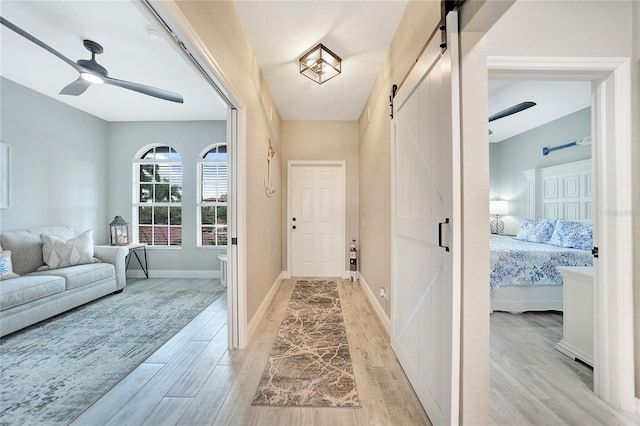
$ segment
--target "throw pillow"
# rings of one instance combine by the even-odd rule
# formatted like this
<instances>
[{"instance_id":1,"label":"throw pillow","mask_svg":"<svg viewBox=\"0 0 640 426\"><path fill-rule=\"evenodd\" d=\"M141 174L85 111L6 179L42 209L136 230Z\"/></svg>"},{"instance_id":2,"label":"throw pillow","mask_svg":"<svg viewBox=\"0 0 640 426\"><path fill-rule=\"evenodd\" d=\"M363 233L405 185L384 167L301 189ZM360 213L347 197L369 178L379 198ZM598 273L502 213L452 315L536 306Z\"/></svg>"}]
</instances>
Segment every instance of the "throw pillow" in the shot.
<instances>
[{"instance_id":1,"label":"throw pillow","mask_svg":"<svg viewBox=\"0 0 640 426\"><path fill-rule=\"evenodd\" d=\"M522 223L515 239L538 243L547 243L550 239L553 233L555 227L556 219L539 219L535 220L529 219L525 219Z\"/></svg>"},{"instance_id":2,"label":"throw pillow","mask_svg":"<svg viewBox=\"0 0 640 426\"><path fill-rule=\"evenodd\" d=\"M549 243L560 247L573 248L584 250L591 250L593 246L593 228L592 224L573 221L558 220L556 227Z\"/></svg>"},{"instance_id":3,"label":"throw pillow","mask_svg":"<svg viewBox=\"0 0 640 426\"><path fill-rule=\"evenodd\" d=\"M0 253L0 280L4 280L19 277L19 275L13 272L11 257L11 250L6 250L1 252Z\"/></svg>"},{"instance_id":4,"label":"throw pillow","mask_svg":"<svg viewBox=\"0 0 640 426\"><path fill-rule=\"evenodd\" d=\"M515 238L516 239L524 241L528 241L530 236L533 231L535 227L535 221L530 219L524 219L520 226L519 230Z\"/></svg>"},{"instance_id":5,"label":"throw pillow","mask_svg":"<svg viewBox=\"0 0 640 426\"><path fill-rule=\"evenodd\" d=\"M61 238L52 235L42 234L41 239L43 243L43 260L50 269L54 269L83 264L92 263L94 251L92 230L89 230L67 241Z\"/></svg>"},{"instance_id":6,"label":"throw pillow","mask_svg":"<svg viewBox=\"0 0 640 426\"><path fill-rule=\"evenodd\" d=\"M537 219L536 223L534 228L529 236L529 240L527 241L538 243L548 243L554 231L556 224L556 219Z\"/></svg>"}]
</instances>

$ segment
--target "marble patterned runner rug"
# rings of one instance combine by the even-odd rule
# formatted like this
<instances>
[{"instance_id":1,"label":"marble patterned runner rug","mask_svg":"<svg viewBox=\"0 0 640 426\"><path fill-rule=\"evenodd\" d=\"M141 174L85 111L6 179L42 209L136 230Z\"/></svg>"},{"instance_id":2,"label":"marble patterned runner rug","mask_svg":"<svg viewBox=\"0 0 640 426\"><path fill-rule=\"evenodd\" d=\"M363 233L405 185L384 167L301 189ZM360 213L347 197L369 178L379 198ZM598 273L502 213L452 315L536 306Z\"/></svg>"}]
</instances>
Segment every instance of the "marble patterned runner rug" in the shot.
<instances>
[{"instance_id":1,"label":"marble patterned runner rug","mask_svg":"<svg viewBox=\"0 0 640 426\"><path fill-rule=\"evenodd\" d=\"M339 295L336 280L297 280L294 289L255 395L252 405L333 407L359 407L359 403Z\"/></svg>"}]
</instances>

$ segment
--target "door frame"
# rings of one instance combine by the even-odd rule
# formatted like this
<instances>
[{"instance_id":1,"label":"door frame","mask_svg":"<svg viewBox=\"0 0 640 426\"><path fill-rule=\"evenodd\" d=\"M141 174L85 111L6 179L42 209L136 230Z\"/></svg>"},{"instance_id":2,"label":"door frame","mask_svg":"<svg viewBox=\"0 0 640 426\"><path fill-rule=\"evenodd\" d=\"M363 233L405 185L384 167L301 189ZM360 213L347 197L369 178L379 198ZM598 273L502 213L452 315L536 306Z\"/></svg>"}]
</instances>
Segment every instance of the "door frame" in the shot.
<instances>
[{"instance_id":1,"label":"door frame","mask_svg":"<svg viewBox=\"0 0 640 426\"><path fill-rule=\"evenodd\" d=\"M246 309L246 198L246 106L206 47L175 2L159 0L138 0L133 3L149 21L155 21L170 39L166 41L172 43L179 52L212 87L228 106L227 121L227 143L229 147L229 172L228 235L236 239L237 244L228 243L227 280L227 296L228 316L227 320L228 344L230 349L244 348L248 342L248 327Z\"/></svg>"},{"instance_id":2,"label":"door frame","mask_svg":"<svg viewBox=\"0 0 640 426\"><path fill-rule=\"evenodd\" d=\"M595 185L594 198L594 243L600 248L600 257L594 263L594 392L615 408L629 412L635 412L635 381L634 366L632 244L632 202L631 185L632 181L631 144L631 66L629 58L582 58L488 57L487 63L490 77L579 80L592 82L592 160Z\"/></svg>"},{"instance_id":3,"label":"door frame","mask_svg":"<svg viewBox=\"0 0 640 426\"><path fill-rule=\"evenodd\" d=\"M292 168L299 166L336 166L340 168L340 175L342 190L342 203L343 209L340 222L342 238L345 245L345 251L342 256L342 278L349 278L349 272L346 267L346 176L346 165L345 161L324 161L302 160L289 160L287 164L287 215L285 220L287 231L287 266L285 274L285 278L291 278L292 264L292 234L289 219L292 215L292 208L291 204L292 196Z\"/></svg>"}]
</instances>

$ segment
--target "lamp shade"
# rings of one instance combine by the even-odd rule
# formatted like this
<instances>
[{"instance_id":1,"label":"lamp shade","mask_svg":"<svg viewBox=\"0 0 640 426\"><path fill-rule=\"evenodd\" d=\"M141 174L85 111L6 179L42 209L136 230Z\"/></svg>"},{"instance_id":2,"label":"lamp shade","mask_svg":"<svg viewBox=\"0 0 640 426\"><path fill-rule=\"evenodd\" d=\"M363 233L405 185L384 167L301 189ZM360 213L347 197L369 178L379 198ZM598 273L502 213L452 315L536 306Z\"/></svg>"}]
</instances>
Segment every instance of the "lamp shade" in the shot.
<instances>
[{"instance_id":1,"label":"lamp shade","mask_svg":"<svg viewBox=\"0 0 640 426\"><path fill-rule=\"evenodd\" d=\"M490 200L490 214L493 215L507 215L509 212L509 205L508 201L504 200Z\"/></svg>"}]
</instances>

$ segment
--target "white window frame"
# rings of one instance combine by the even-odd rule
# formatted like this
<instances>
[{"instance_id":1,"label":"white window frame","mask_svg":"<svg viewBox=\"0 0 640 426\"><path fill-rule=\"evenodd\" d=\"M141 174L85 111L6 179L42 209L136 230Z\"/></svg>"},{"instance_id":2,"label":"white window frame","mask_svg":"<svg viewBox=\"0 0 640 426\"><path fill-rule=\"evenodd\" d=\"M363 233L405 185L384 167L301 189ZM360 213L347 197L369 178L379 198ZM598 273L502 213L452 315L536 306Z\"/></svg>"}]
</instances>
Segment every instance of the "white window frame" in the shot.
<instances>
[{"instance_id":1,"label":"white window frame","mask_svg":"<svg viewBox=\"0 0 640 426\"><path fill-rule=\"evenodd\" d=\"M181 210L181 221L180 225L171 225L168 217L168 244L156 245L153 239L154 234L152 231L152 244L147 243L149 247L169 249L180 249L184 240L184 217L182 217L182 199L179 203L171 202L160 203L156 202L140 202L139 198L140 190L140 185L148 182L141 182L139 172L141 165L160 165L179 166L181 171L180 178L180 186L184 195L184 168L180 154L176 149L169 145L165 144L152 144L144 147L137 152L135 157L132 162L132 240L139 243L140 241L139 228L141 225L139 222L139 207L163 207L172 208L179 207ZM178 158L160 159L154 159L152 160L140 158L150 151L159 147L165 147L169 148L169 152L175 152ZM172 228L181 227L182 242L178 245L171 245L171 227ZM177 182L172 182L172 172L169 175L169 187ZM156 227L153 223L149 226ZM143 227L148 224L142 224Z\"/></svg>"},{"instance_id":2,"label":"white window frame","mask_svg":"<svg viewBox=\"0 0 640 426\"><path fill-rule=\"evenodd\" d=\"M197 247L207 249L226 249L228 241L223 244L207 245L203 245L202 236L202 228L213 226L210 224L202 224L202 207L215 206L219 207L222 206L227 207L227 215L228 213L228 198L226 202L214 201L202 201L203 198L202 189L204 181L203 176L203 166L206 164L221 163L224 161L217 159L209 159L203 158L212 150L221 146L225 146L227 150L225 162L227 166L227 198L229 193L229 155L228 151L229 147L227 142L220 142L210 145L202 151L197 162L197 197L196 201L197 205L197 224L196 228L197 236ZM228 217L225 225L227 232L227 240L229 237ZM218 226L216 223L214 227Z\"/></svg>"}]
</instances>

